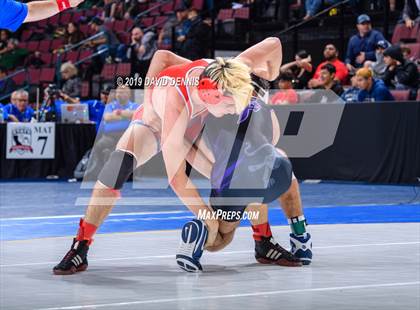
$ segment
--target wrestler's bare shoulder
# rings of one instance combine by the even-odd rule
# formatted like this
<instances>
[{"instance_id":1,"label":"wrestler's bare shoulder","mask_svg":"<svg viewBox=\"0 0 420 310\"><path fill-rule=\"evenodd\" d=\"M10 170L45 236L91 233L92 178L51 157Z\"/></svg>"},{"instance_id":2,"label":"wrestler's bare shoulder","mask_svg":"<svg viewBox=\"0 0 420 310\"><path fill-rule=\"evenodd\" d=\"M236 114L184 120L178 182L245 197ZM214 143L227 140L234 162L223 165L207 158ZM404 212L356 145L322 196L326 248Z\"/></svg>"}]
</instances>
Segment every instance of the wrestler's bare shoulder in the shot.
<instances>
[{"instance_id":1,"label":"wrestler's bare shoulder","mask_svg":"<svg viewBox=\"0 0 420 310\"><path fill-rule=\"evenodd\" d=\"M152 107L155 113L162 119L163 119L165 113L171 112L178 113L182 111L185 107L184 101L183 101L181 95L180 97L179 92L173 85L168 87L158 87L153 91L152 100Z\"/></svg>"}]
</instances>

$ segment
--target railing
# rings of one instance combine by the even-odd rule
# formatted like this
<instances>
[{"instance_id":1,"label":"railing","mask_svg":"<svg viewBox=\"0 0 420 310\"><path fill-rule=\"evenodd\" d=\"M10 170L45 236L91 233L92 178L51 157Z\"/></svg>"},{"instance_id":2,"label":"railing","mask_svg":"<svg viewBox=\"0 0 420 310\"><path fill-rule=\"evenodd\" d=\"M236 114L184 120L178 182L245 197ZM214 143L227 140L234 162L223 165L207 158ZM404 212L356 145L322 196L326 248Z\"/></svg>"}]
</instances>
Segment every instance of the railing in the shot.
<instances>
[{"instance_id":1,"label":"railing","mask_svg":"<svg viewBox=\"0 0 420 310\"><path fill-rule=\"evenodd\" d=\"M143 30L144 33L162 24L166 23L167 20L162 20L155 23L156 24L151 25L148 27L144 29Z\"/></svg>"},{"instance_id":2,"label":"railing","mask_svg":"<svg viewBox=\"0 0 420 310\"><path fill-rule=\"evenodd\" d=\"M0 79L0 81L5 81L12 78L17 75L23 73L25 73L25 84L28 84L28 73L26 69L21 69L8 75L2 79ZM0 101L1 101L10 97L13 92L11 93L10 93L0 96ZM28 87L29 86L24 86L23 89L27 89Z\"/></svg>"},{"instance_id":3,"label":"railing","mask_svg":"<svg viewBox=\"0 0 420 310\"><path fill-rule=\"evenodd\" d=\"M216 44L216 28L215 30L216 24L216 19L217 13L214 7L212 8L207 10L201 11L199 15L200 15L201 19L204 15L210 15L211 21L211 26L210 51L211 53L210 58L214 58L215 56ZM176 26L171 27L171 39L172 45L171 47L173 52L175 52L174 50L176 38Z\"/></svg>"},{"instance_id":4,"label":"railing","mask_svg":"<svg viewBox=\"0 0 420 310\"><path fill-rule=\"evenodd\" d=\"M293 32L293 50L295 55L298 51L299 47L298 45L299 41L298 34L299 36L299 31L302 27L324 15L331 11L332 9L339 8L340 19L339 30L339 36L341 45L339 50L344 51L345 49L344 26L344 7L352 0L345 0L330 6L324 9L313 16L310 19L304 20L280 32L277 36L279 37L286 34Z\"/></svg>"},{"instance_id":5,"label":"railing","mask_svg":"<svg viewBox=\"0 0 420 310\"><path fill-rule=\"evenodd\" d=\"M57 55L56 70L56 77L57 83L61 83L61 77L60 70L62 62L62 58L63 54L64 54L79 47L84 45L89 42L101 37L106 33L102 32L99 32L77 43L70 46L65 47L64 51L60 52L59 51Z\"/></svg>"},{"instance_id":6,"label":"railing","mask_svg":"<svg viewBox=\"0 0 420 310\"><path fill-rule=\"evenodd\" d=\"M299 30L306 25L331 11L333 9L338 8L339 10L340 21L339 26L339 34L340 44L339 49L344 52L346 43L344 35L345 31L344 16L344 10L345 6L353 1L350 0L345 0L330 6L324 9L309 19L300 22L278 33L277 37L293 32L293 49L295 54L298 50L298 46L299 40L298 38ZM384 0L383 17L383 32L386 39L390 40L389 29L389 19L390 15L389 4L389 0Z\"/></svg>"},{"instance_id":7,"label":"railing","mask_svg":"<svg viewBox=\"0 0 420 310\"><path fill-rule=\"evenodd\" d=\"M104 35L104 32L99 32L77 43L70 46L66 46L63 51L59 51L57 55L56 70L56 79L59 84L61 78L60 69L63 55L68 52L78 48L84 45L89 42L94 40ZM139 23L140 19L152 11L159 8L164 5L173 1L174 0L164 0L155 6L144 11L140 13L135 17L134 22L135 24ZM25 89L29 88L28 73L28 69L21 69L11 74L0 80L1 81L9 79L23 72L26 74L25 81L26 85L21 88ZM87 61L108 51L108 48L105 48L83 59L77 61L75 64L77 66ZM145 32L165 22L161 21L144 29ZM11 93L0 96L0 100L3 100L11 96Z\"/></svg>"},{"instance_id":8,"label":"railing","mask_svg":"<svg viewBox=\"0 0 420 310\"><path fill-rule=\"evenodd\" d=\"M74 63L75 66L78 66L83 63L89 60L106 52L108 52L109 48L107 47L106 47L97 52L90 55Z\"/></svg>"},{"instance_id":9,"label":"railing","mask_svg":"<svg viewBox=\"0 0 420 310\"><path fill-rule=\"evenodd\" d=\"M66 47L62 53L65 53L77 48L84 45L85 44L102 36L106 33L102 32L99 32L99 33L93 35L88 38L85 39L77 43L70 46Z\"/></svg>"}]
</instances>

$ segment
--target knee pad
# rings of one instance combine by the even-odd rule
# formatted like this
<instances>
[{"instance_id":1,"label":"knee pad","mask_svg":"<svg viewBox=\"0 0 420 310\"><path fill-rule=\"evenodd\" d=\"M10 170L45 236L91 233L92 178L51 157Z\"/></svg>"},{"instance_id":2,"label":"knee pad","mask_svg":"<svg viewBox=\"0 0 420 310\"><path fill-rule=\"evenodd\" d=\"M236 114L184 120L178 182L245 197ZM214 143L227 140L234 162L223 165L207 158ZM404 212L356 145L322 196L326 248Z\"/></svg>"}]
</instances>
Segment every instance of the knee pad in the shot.
<instances>
[{"instance_id":1,"label":"knee pad","mask_svg":"<svg viewBox=\"0 0 420 310\"><path fill-rule=\"evenodd\" d=\"M268 203L273 201L278 198L288 190L291 185L292 179L292 166L290 161L286 157L280 156L276 158L268 185L266 194L264 196L264 203Z\"/></svg>"},{"instance_id":2,"label":"knee pad","mask_svg":"<svg viewBox=\"0 0 420 310\"><path fill-rule=\"evenodd\" d=\"M130 153L121 150L117 150L111 153L110 157L102 169L98 177L98 181L99 181L103 184L109 188L118 190L122 188L124 183L125 183L133 172L137 164L135 157Z\"/></svg>"}]
</instances>

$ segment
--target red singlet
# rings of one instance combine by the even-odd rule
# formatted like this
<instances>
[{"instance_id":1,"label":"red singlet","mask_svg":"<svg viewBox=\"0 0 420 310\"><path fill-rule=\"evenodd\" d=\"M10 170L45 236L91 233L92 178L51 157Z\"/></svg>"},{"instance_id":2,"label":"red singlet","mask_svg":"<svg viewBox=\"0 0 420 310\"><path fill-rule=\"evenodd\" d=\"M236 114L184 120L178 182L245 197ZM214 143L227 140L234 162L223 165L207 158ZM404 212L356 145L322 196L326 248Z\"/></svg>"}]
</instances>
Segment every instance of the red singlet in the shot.
<instances>
[{"instance_id":1,"label":"red singlet","mask_svg":"<svg viewBox=\"0 0 420 310\"><path fill-rule=\"evenodd\" d=\"M191 84L187 85L185 84L194 82L189 75L191 71L198 69L204 69L208 64L207 60L201 59L187 64L170 66L161 72L158 76L158 81L163 78L174 79L184 81L181 83L176 83L175 87L182 98L187 109L190 119L185 137L192 142L197 138L203 126L203 120L207 110L206 109L195 112L192 104L190 100L190 96L188 88ZM141 120L143 113L143 106L140 106L133 115L133 120ZM163 84L159 82L161 86Z\"/></svg>"}]
</instances>

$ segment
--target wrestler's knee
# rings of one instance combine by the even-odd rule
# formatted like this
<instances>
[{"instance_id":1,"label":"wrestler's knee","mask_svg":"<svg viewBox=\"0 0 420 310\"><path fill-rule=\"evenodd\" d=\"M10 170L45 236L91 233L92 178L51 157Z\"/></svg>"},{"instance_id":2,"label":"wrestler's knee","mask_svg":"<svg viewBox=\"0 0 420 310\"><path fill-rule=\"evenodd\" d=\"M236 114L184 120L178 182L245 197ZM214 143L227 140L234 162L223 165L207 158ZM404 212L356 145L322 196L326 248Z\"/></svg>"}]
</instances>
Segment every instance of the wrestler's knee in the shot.
<instances>
[{"instance_id":1,"label":"wrestler's knee","mask_svg":"<svg viewBox=\"0 0 420 310\"><path fill-rule=\"evenodd\" d=\"M137 165L137 161L135 157L132 153L122 150L117 150L111 153L110 157L102 169L98 177L98 181L102 184L107 188L116 190L120 190L128 179Z\"/></svg>"}]
</instances>

